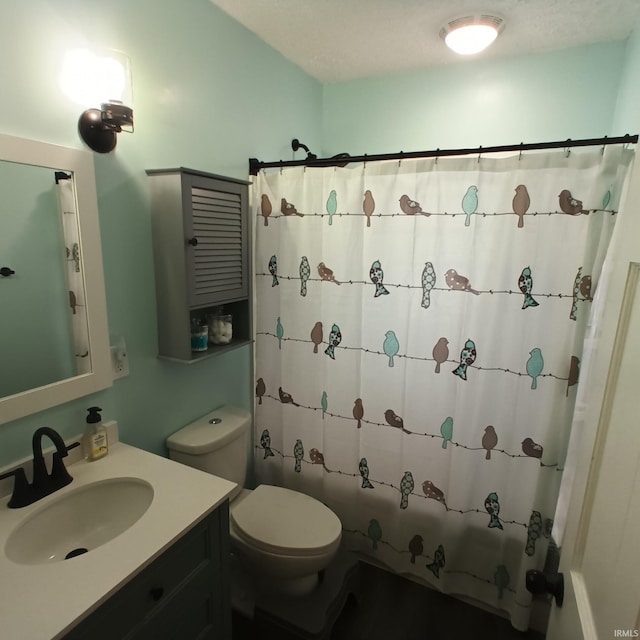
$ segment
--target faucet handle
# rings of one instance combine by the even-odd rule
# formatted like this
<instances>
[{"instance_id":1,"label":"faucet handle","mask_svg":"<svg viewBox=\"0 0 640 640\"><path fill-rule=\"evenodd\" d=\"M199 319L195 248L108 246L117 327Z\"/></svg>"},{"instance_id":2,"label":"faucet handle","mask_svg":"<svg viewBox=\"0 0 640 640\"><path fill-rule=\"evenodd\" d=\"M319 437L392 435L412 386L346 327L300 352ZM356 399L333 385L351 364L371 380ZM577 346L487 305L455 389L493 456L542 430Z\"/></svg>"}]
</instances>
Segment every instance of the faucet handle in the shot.
<instances>
[{"instance_id":1,"label":"faucet handle","mask_svg":"<svg viewBox=\"0 0 640 640\"><path fill-rule=\"evenodd\" d=\"M14 476L15 478L14 486L12 495L7 505L10 508L18 508L26 506L31 503L31 487L27 481L25 471L23 467L17 467L17 468L0 476L0 480Z\"/></svg>"},{"instance_id":2,"label":"faucet handle","mask_svg":"<svg viewBox=\"0 0 640 640\"><path fill-rule=\"evenodd\" d=\"M80 446L80 441L77 441L72 443L65 447L66 451L64 454L60 454L64 457L68 454L69 451Z\"/></svg>"}]
</instances>

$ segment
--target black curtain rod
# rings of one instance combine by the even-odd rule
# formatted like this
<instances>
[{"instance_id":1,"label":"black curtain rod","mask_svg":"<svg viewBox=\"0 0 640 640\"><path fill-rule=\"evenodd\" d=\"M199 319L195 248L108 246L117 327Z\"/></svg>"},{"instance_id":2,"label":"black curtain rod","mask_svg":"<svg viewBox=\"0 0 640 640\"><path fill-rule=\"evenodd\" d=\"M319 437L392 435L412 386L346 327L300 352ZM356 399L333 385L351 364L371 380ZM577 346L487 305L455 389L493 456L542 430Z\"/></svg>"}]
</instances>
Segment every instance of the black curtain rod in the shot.
<instances>
[{"instance_id":1,"label":"black curtain rod","mask_svg":"<svg viewBox=\"0 0 640 640\"><path fill-rule=\"evenodd\" d=\"M256 175L260 169L299 166L318 167L345 166L350 163L389 160L453 156L515 151L520 151L578 147L617 144L636 144L639 136L627 134L625 136L596 138L577 140L568 139L563 141L495 146L458 149L435 150L411 152L400 152L388 154L380 154L352 156L346 153L327 158L317 158L309 152L307 159L284 161L262 162L255 158L249 158L249 169L250 175ZM291 142L296 142L306 150L307 148L295 139Z\"/></svg>"}]
</instances>

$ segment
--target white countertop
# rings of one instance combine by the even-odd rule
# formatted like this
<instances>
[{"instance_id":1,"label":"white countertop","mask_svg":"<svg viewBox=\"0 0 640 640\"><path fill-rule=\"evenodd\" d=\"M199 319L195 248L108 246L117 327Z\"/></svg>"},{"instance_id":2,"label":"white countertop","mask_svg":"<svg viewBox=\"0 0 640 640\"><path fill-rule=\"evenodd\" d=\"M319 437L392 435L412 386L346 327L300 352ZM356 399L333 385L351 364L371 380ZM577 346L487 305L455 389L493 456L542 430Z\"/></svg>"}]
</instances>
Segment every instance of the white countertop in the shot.
<instances>
[{"instance_id":1,"label":"white countertop","mask_svg":"<svg viewBox=\"0 0 640 640\"><path fill-rule=\"evenodd\" d=\"M9 640L51 640L61 637L158 556L186 531L221 504L236 485L231 482L119 442L110 446L109 455L94 462L80 461L67 467L74 480L71 484L27 507L16 509L7 508L8 496L0 498L0 636ZM6 541L12 530L33 513L45 506L48 501L91 482L120 477L144 479L152 485L155 497L149 508L139 520L119 536L86 554L65 561L33 565L17 564L7 558L4 552Z\"/></svg>"}]
</instances>

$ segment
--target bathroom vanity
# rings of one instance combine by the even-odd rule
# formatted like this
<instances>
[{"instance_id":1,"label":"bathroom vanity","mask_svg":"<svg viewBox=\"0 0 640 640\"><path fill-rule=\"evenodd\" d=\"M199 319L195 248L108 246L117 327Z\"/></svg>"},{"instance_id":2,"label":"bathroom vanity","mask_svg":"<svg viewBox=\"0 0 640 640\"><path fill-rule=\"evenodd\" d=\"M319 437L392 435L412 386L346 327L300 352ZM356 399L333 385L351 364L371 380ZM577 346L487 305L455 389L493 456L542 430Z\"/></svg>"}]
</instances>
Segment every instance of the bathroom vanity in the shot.
<instances>
[{"instance_id":1,"label":"bathroom vanity","mask_svg":"<svg viewBox=\"0 0 640 640\"><path fill-rule=\"evenodd\" d=\"M190 530L150 565L117 592L86 619L64 636L65 640L90 640L144 639L155 640L170 639L191 640L210 638L231 638L229 593L228 502L225 501L221 506Z\"/></svg>"},{"instance_id":2,"label":"bathroom vanity","mask_svg":"<svg viewBox=\"0 0 640 640\"><path fill-rule=\"evenodd\" d=\"M12 640L143 639L202 639L231 640L231 610L230 606L228 496L235 487L233 483L121 443L110 444L109 456L95 462L79 461L66 466L73 479L71 484L24 508L8 509L8 495L0 499L0 605L1 635ZM142 515L111 539L97 546L85 544L89 551L65 560L55 552L42 554L42 547L50 547L52 538L78 547L78 532L101 527L83 523L83 509L70 508L80 493L94 496L93 487L117 487L104 507L115 511L115 520L119 518L119 499L113 495L121 494L123 511L135 500L127 500L122 489L142 484L151 488L153 496ZM49 525L39 526L39 519L49 518Z\"/></svg>"}]
</instances>

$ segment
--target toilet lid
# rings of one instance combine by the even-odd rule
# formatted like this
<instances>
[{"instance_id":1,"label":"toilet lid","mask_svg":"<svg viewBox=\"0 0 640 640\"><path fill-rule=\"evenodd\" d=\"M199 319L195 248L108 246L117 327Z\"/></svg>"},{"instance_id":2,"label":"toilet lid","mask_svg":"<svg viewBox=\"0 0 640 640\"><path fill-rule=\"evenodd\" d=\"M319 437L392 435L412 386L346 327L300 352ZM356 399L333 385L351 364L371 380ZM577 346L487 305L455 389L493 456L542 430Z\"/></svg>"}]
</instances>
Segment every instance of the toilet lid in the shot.
<instances>
[{"instance_id":1,"label":"toilet lid","mask_svg":"<svg viewBox=\"0 0 640 640\"><path fill-rule=\"evenodd\" d=\"M318 500L302 493L270 485L260 485L237 505L231 505L230 516L238 534L255 546L271 553L287 555L300 555L320 553L334 545L339 541L341 534L341 522L333 512Z\"/></svg>"}]
</instances>

